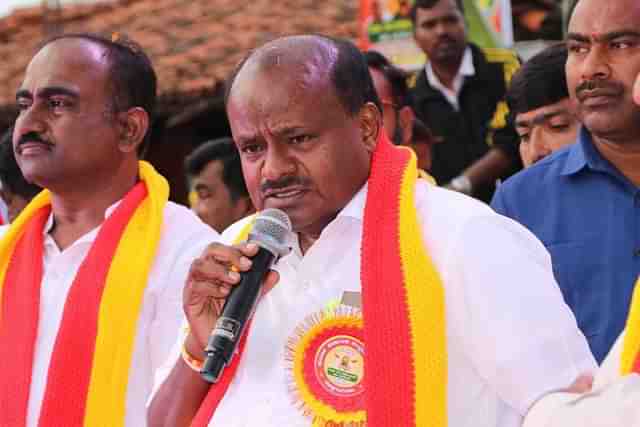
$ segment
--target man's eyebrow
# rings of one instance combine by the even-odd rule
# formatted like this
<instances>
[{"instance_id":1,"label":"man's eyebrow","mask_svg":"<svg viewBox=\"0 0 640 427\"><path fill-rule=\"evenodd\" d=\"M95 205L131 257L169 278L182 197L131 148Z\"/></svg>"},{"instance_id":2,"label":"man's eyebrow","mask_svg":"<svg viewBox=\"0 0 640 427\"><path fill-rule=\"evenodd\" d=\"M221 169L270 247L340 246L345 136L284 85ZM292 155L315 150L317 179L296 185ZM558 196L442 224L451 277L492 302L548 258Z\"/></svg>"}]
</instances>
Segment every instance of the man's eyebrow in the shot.
<instances>
[{"instance_id":1,"label":"man's eyebrow","mask_svg":"<svg viewBox=\"0 0 640 427\"><path fill-rule=\"evenodd\" d=\"M31 92L26 89L19 89L16 93L16 99L26 98L28 99L32 99L33 97L31 93Z\"/></svg>"},{"instance_id":2,"label":"man's eyebrow","mask_svg":"<svg viewBox=\"0 0 640 427\"><path fill-rule=\"evenodd\" d=\"M37 97L42 98L48 98L54 96L60 95L67 96L74 98L79 98L79 93L75 90L61 86L51 86L40 89L37 94ZM30 91L26 89L19 89L16 93L16 99L26 98L29 99L33 99L34 95Z\"/></svg>"},{"instance_id":3,"label":"man's eyebrow","mask_svg":"<svg viewBox=\"0 0 640 427\"><path fill-rule=\"evenodd\" d=\"M631 29L623 29L621 30L613 31L606 33L592 35L596 42L607 42L618 38L625 37L629 37L640 38L640 31L635 30ZM567 36L567 40L571 40L581 42L590 42L592 38L584 34L576 33L569 33Z\"/></svg>"},{"instance_id":4,"label":"man's eyebrow","mask_svg":"<svg viewBox=\"0 0 640 427\"><path fill-rule=\"evenodd\" d=\"M294 135L299 133L303 130L303 126L289 125L283 125L281 126L277 126L273 128L271 133L276 136L285 137Z\"/></svg>"},{"instance_id":5,"label":"man's eyebrow","mask_svg":"<svg viewBox=\"0 0 640 427\"><path fill-rule=\"evenodd\" d=\"M587 36L579 33L568 33L567 36L567 41L590 42L590 38Z\"/></svg>"},{"instance_id":6,"label":"man's eyebrow","mask_svg":"<svg viewBox=\"0 0 640 427\"><path fill-rule=\"evenodd\" d=\"M565 110L556 110L558 111L553 111L541 114L534 117L530 120L516 120L515 125L517 127L530 127L538 125L554 117L567 114L568 116L569 112Z\"/></svg>"},{"instance_id":7,"label":"man's eyebrow","mask_svg":"<svg viewBox=\"0 0 640 427\"><path fill-rule=\"evenodd\" d=\"M62 86L48 86L50 87L45 87L41 89L36 93L39 98L46 98L59 95L68 96L74 98L79 98L79 93L75 90Z\"/></svg>"}]
</instances>

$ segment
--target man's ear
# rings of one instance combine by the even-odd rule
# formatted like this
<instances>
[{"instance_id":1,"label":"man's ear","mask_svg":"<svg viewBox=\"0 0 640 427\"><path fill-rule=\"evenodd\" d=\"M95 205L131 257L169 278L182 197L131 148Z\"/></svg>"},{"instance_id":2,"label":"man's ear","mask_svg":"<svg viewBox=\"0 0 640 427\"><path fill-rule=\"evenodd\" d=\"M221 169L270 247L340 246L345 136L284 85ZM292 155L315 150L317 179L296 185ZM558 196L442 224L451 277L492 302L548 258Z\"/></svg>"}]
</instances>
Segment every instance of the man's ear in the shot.
<instances>
[{"instance_id":1,"label":"man's ear","mask_svg":"<svg viewBox=\"0 0 640 427\"><path fill-rule=\"evenodd\" d=\"M362 140L368 151L372 153L375 150L379 132L383 131L382 128L382 117L381 113L374 103L368 102L360 110L359 114L362 136Z\"/></svg>"},{"instance_id":2,"label":"man's ear","mask_svg":"<svg viewBox=\"0 0 640 427\"><path fill-rule=\"evenodd\" d=\"M404 145L410 145L413 139L413 126L415 118L415 114L410 106L404 106L399 110L398 115L398 126L400 126L402 130L402 139L404 139L400 142Z\"/></svg>"},{"instance_id":3,"label":"man's ear","mask_svg":"<svg viewBox=\"0 0 640 427\"><path fill-rule=\"evenodd\" d=\"M150 120L149 115L143 108L135 107L124 112L118 113L118 122L120 129L120 138L119 147L123 152L127 152L137 151L139 146L141 145L148 130L150 125Z\"/></svg>"}]
</instances>

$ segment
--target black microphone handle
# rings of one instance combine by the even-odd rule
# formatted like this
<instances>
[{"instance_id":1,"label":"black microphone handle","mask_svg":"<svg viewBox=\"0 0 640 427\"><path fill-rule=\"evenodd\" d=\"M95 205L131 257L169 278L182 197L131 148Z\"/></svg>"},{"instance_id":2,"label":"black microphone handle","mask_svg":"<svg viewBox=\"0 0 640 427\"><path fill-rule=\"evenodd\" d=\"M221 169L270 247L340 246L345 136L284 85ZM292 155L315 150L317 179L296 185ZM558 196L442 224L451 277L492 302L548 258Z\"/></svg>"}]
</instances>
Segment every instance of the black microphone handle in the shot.
<instances>
[{"instance_id":1,"label":"black microphone handle","mask_svg":"<svg viewBox=\"0 0 640 427\"><path fill-rule=\"evenodd\" d=\"M252 315L261 291L263 280L273 263L275 255L260 246L258 253L252 259L252 266L249 271L240 273L241 277L239 284L232 288L223 307L222 312L209 338L208 344L205 350L206 358L200 375L208 382L213 383L218 381L225 367L230 363L248 320Z\"/></svg>"}]
</instances>

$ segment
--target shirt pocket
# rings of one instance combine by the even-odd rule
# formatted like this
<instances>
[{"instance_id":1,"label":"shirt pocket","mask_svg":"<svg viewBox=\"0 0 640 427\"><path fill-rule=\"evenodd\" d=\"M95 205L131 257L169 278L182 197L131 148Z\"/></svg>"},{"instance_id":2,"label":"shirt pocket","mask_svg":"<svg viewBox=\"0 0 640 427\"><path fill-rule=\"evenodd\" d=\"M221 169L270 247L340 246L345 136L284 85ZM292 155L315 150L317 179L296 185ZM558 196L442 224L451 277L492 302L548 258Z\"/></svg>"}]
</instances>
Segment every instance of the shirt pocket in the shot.
<instances>
[{"instance_id":1,"label":"shirt pocket","mask_svg":"<svg viewBox=\"0 0 640 427\"><path fill-rule=\"evenodd\" d=\"M606 317L602 314L607 312L608 291L605 274L606 268L605 262L593 254L602 242L590 241L551 244L546 247L551 254L554 275L559 285L566 303L574 313L579 327L589 342L606 328Z\"/></svg>"}]
</instances>

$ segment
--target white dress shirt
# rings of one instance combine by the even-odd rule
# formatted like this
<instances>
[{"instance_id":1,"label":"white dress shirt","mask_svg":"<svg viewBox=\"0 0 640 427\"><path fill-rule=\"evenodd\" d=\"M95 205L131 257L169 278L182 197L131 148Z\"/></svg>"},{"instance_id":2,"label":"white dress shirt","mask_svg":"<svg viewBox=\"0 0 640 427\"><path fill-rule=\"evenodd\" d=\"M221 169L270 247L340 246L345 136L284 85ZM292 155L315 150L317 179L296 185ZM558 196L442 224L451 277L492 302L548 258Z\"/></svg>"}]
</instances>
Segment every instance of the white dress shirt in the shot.
<instances>
[{"instance_id":1,"label":"white dress shirt","mask_svg":"<svg viewBox=\"0 0 640 427\"><path fill-rule=\"evenodd\" d=\"M467 46L464 52L460 66L452 84L452 89L449 88L442 83L432 68L431 62L427 62L425 69L428 82L433 88L439 90L456 111L459 111L459 95L464 83L465 78L475 75L475 70L471 48Z\"/></svg>"},{"instance_id":2,"label":"white dress shirt","mask_svg":"<svg viewBox=\"0 0 640 427\"><path fill-rule=\"evenodd\" d=\"M550 258L542 244L522 226L493 212L488 206L460 194L419 182L416 191L417 208L425 244L445 286L448 346L448 414L450 427L518 427L532 403L546 393L569 385L582 372L595 370L596 364L570 310L565 304L553 277ZM307 427L312 424L291 401L284 358L287 340L306 317L325 308L348 291L360 292L360 257L363 216L366 194L366 185L328 226L303 257L297 247L275 265L281 280L260 302L255 313L244 354L236 375L214 416L212 426L239 427ZM223 233L223 241L232 242L246 222L235 223ZM179 341L172 358L164 369L166 376L179 356Z\"/></svg>"},{"instance_id":3,"label":"white dress shirt","mask_svg":"<svg viewBox=\"0 0 640 427\"><path fill-rule=\"evenodd\" d=\"M176 339L182 318L182 290L192 261L201 254L207 244L219 239L218 233L200 221L198 217L185 207L169 202L164 209L164 219L157 254L150 273L138 321L126 398L126 410L125 427L146 427L146 404L153 386L155 370L166 360ZM46 384L47 373L67 296L77 271L93 243L100 227L90 231L62 252L48 233L53 223L51 215L45 227L43 271L38 331L36 340L27 421L27 427L37 426ZM117 203L107 210L106 217L116 208ZM0 235L4 235L8 227L0 227Z\"/></svg>"},{"instance_id":4,"label":"white dress shirt","mask_svg":"<svg viewBox=\"0 0 640 427\"><path fill-rule=\"evenodd\" d=\"M640 427L640 375L635 374L620 376L620 367L624 337L624 332L619 338L600 368L596 377L592 391L582 395L563 393L552 393L541 398L532 408L525 421L524 427Z\"/></svg>"}]
</instances>

